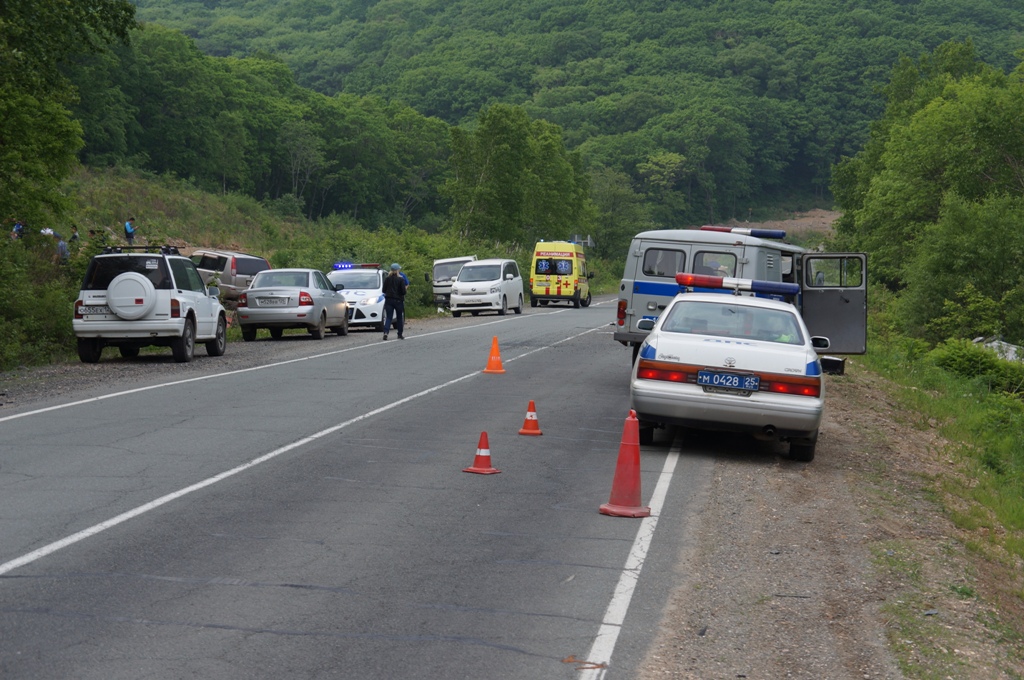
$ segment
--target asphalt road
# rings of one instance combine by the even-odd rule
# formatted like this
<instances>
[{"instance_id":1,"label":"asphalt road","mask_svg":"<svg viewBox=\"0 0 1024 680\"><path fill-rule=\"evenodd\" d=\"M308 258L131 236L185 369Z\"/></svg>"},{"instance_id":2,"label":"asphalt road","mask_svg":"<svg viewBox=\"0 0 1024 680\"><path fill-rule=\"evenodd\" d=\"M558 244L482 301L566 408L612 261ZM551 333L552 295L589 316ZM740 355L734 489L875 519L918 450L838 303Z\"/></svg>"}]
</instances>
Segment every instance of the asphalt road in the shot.
<instances>
[{"instance_id":1,"label":"asphalt road","mask_svg":"<svg viewBox=\"0 0 1024 680\"><path fill-rule=\"evenodd\" d=\"M629 352L611 339L611 303L585 309L527 308L523 315L486 316L411 326L409 339L380 342L376 334L252 343L246 348L276 347L270 360L239 369L198 356L187 374L113 382L0 413L0 678L484 678L633 678L656 633L687 535L685 526L711 474L711 456L677 455L665 442L641 449L642 502L655 510L649 519L610 517L597 512L612 490L628 403ZM483 432L488 435L494 475L467 474ZM519 436L529 401L535 401L542 437ZM505 374L482 374L496 336ZM120 359L90 367L93 375L125 364Z\"/></svg>"}]
</instances>

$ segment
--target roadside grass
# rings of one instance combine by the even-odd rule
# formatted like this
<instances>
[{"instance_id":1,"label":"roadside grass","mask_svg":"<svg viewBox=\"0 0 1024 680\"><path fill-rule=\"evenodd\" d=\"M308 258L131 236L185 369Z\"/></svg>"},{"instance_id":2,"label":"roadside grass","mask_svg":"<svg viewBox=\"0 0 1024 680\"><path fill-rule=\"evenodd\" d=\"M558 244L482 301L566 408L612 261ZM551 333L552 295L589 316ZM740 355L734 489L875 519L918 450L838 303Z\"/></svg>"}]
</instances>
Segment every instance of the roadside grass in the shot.
<instances>
[{"instance_id":1,"label":"roadside grass","mask_svg":"<svg viewBox=\"0 0 1024 680\"><path fill-rule=\"evenodd\" d=\"M975 357L972 353L989 350L959 346L953 353L966 352L959 362L948 362L948 348L931 348L921 341L878 331L879 324L873 323L869 353L862 358L863 367L888 379L890 387L881 397L896 405L897 418L908 427L939 432L946 443L932 454L943 463L941 474L919 475L918 496L940 508L959 531L939 553L939 559L952 559L963 576L939 583L929 581L923 561L935 558L934 543L905 539L875 545L873 558L878 571L901 585L899 598L882 608L889 618L889 642L906 677L924 680L966 676L964 663L950 646L953 635L942 622L942 614L925 616L937 602L970 601L973 619L984 626L987 639L1000 650L1003 678L1024 678L1024 525L1024 403L1019 393L1008 390L999 376L1017 368L1001 366L1006 361L994 356ZM900 501L894 500L890 484L879 484L886 472L879 470L867 474L880 500L898 509ZM982 365L989 369L974 375Z\"/></svg>"}]
</instances>

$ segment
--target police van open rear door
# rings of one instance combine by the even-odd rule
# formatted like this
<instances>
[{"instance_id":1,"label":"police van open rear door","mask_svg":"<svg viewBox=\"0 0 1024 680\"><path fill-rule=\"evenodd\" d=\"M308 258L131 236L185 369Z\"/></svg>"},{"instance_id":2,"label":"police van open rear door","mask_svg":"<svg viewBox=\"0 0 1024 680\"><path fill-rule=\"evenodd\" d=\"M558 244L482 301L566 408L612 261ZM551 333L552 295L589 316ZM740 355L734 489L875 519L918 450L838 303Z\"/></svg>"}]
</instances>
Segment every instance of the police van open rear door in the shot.
<instances>
[{"instance_id":1,"label":"police van open rear door","mask_svg":"<svg viewBox=\"0 0 1024 680\"><path fill-rule=\"evenodd\" d=\"M801 256L801 314L812 336L824 336L830 339L829 353L840 354L864 354L866 350L867 324L867 296L866 253L806 253Z\"/></svg>"}]
</instances>

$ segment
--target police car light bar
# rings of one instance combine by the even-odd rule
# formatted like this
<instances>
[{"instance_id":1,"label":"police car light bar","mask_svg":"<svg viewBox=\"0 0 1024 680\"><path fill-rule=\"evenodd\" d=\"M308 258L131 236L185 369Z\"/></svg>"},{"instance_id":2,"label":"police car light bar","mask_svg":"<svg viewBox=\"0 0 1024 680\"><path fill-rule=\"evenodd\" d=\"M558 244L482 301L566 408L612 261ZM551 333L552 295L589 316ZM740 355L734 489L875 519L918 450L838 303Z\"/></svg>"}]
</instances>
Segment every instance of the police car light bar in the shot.
<instances>
[{"instance_id":1,"label":"police car light bar","mask_svg":"<svg viewBox=\"0 0 1024 680\"><path fill-rule=\"evenodd\" d=\"M745 279L730 277L721 277L683 273L678 273L675 279L680 286L705 288L728 289L739 291L748 291L757 293L781 295L797 295L800 291L799 284Z\"/></svg>"},{"instance_id":2,"label":"police car light bar","mask_svg":"<svg viewBox=\"0 0 1024 680\"><path fill-rule=\"evenodd\" d=\"M782 239L786 238L786 232L782 230L739 228L712 226L702 226L699 230L732 233L757 237L761 238Z\"/></svg>"},{"instance_id":3,"label":"police car light bar","mask_svg":"<svg viewBox=\"0 0 1024 680\"><path fill-rule=\"evenodd\" d=\"M363 263L357 264L347 261L341 261L333 264L333 270L346 270L356 268L380 268L380 263Z\"/></svg>"}]
</instances>

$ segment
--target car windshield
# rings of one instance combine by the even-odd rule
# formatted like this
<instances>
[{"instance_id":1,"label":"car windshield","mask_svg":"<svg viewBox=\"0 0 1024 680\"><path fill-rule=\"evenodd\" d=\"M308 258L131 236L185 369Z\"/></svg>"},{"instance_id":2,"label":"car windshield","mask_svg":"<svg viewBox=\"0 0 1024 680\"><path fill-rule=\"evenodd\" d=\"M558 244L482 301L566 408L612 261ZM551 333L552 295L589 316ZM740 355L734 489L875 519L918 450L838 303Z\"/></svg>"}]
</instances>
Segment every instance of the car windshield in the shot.
<instances>
[{"instance_id":1,"label":"car windshield","mask_svg":"<svg viewBox=\"0 0 1024 680\"><path fill-rule=\"evenodd\" d=\"M307 272L285 271L280 271L268 270L257 275L252 284L252 288L287 287L305 287L309 285L309 277Z\"/></svg>"},{"instance_id":2,"label":"car windshield","mask_svg":"<svg viewBox=\"0 0 1024 680\"><path fill-rule=\"evenodd\" d=\"M464 266L459 274L458 279L461 282L473 282L492 281L500 279L501 266L497 264L492 265L472 266Z\"/></svg>"},{"instance_id":3,"label":"car windshield","mask_svg":"<svg viewBox=\"0 0 1024 680\"><path fill-rule=\"evenodd\" d=\"M433 278L438 281L450 279L458 275L465 262L454 262L452 263L441 263L434 266L433 273Z\"/></svg>"},{"instance_id":4,"label":"car windshield","mask_svg":"<svg viewBox=\"0 0 1024 680\"><path fill-rule=\"evenodd\" d=\"M107 290L112 280L122 273L131 272L140 274L148 279L156 289L168 290L172 288L172 282L165 258L145 255L126 255L119 256L97 257L92 260L87 270L81 289L86 290Z\"/></svg>"},{"instance_id":5,"label":"car windshield","mask_svg":"<svg viewBox=\"0 0 1024 680\"><path fill-rule=\"evenodd\" d=\"M338 271L330 273L328 277L332 283L343 286L347 290L370 289L376 289L381 287L380 279L377 273L373 271L368 272L364 271L350 270L352 271Z\"/></svg>"},{"instance_id":6,"label":"car windshield","mask_svg":"<svg viewBox=\"0 0 1024 680\"><path fill-rule=\"evenodd\" d=\"M795 314L784 310L759 308L746 305L713 302L679 301L669 311L661 325L661 330L670 333L709 335L746 340L757 340L796 345L804 344L804 340Z\"/></svg>"}]
</instances>

